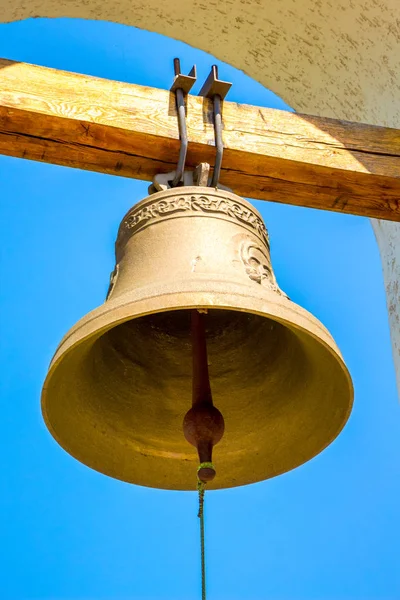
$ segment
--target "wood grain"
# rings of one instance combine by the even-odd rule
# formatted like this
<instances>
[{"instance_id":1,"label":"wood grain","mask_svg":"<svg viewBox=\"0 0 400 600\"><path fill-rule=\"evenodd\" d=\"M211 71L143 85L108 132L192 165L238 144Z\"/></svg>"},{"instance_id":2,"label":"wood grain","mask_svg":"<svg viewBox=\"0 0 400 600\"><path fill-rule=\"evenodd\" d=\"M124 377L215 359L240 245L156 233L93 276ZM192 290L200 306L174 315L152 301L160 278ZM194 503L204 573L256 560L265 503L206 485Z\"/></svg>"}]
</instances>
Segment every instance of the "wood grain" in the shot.
<instances>
[{"instance_id":1,"label":"wood grain","mask_svg":"<svg viewBox=\"0 0 400 600\"><path fill-rule=\"evenodd\" d=\"M0 59L0 153L7 155L150 181L158 173L175 169L179 150L179 138L174 96L167 91L107 80ZM224 101L223 107L223 134L225 151L220 181L241 196L396 221L400 221L400 130L309 116ZM189 95L187 102L187 123L189 138L188 167L194 167L200 162L214 162L214 135L210 100Z\"/></svg>"}]
</instances>

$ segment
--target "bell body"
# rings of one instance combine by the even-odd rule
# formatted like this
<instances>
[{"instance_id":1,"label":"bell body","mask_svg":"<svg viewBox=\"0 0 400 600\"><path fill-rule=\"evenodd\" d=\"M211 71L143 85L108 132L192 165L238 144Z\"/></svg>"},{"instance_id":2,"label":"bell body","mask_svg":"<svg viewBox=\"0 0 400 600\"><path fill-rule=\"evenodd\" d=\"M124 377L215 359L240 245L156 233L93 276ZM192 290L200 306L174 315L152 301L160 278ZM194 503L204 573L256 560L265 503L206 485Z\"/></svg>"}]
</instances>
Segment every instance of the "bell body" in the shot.
<instances>
[{"instance_id":1,"label":"bell body","mask_svg":"<svg viewBox=\"0 0 400 600\"><path fill-rule=\"evenodd\" d=\"M226 488L260 481L293 469L320 453L339 433L350 414L353 394L349 373L330 334L315 317L291 301L278 287L271 265L268 237L262 218L250 203L231 193L211 188L183 187L155 193L133 207L122 220L116 243L116 262L106 302L79 321L63 339L51 363L42 394L42 410L48 428L63 448L81 462L107 475L136 484L167 489L189 490L196 488L197 451L183 438L182 421L191 405L191 378L190 309L207 309L206 326L210 380L214 403L225 419L225 435L213 453L217 474L209 488Z\"/></svg>"}]
</instances>

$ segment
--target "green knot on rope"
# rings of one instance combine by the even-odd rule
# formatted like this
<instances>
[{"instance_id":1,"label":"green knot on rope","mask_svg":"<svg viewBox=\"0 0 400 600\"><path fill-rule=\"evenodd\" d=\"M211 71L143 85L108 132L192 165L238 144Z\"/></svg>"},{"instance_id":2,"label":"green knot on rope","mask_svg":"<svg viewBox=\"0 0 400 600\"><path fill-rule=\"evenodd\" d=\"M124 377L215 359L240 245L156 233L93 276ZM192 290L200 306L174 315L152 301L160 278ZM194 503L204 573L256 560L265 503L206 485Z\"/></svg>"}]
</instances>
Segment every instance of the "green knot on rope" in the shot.
<instances>
[{"instance_id":1,"label":"green knot on rope","mask_svg":"<svg viewBox=\"0 0 400 600\"><path fill-rule=\"evenodd\" d=\"M204 484L209 482L213 480L216 474L215 468L212 462L201 462L197 470L197 475L199 480Z\"/></svg>"},{"instance_id":2,"label":"green knot on rope","mask_svg":"<svg viewBox=\"0 0 400 600\"><path fill-rule=\"evenodd\" d=\"M209 468L215 470L214 466L212 462L201 462L197 470L197 472L198 474L200 470L204 468Z\"/></svg>"},{"instance_id":3,"label":"green knot on rope","mask_svg":"<svg viewBox=\"0 0 400 600\"><path fill-rule=\"evenodd\" d=\"M198 516L200 519L203 518L204 510L204 497L206 485L205 483L199 480L198 479L197 488L197 489L199 497L199 505Z\"/></svg>"}]
</instances>

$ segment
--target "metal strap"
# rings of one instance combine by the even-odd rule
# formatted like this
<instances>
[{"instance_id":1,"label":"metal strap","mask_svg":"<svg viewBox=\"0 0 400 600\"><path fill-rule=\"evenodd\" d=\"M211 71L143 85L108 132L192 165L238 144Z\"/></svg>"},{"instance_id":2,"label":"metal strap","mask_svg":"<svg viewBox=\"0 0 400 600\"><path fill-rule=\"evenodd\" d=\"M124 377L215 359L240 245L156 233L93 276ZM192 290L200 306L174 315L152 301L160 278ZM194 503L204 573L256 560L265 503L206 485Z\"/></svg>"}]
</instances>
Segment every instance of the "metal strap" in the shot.
<instances>
[{"instance_id":1,"label":"metal strap","mask_svg":"<svg viewBox=\"0 0 400 600\"><path fill-rule=\"evenodd\" d=\"M180 62L179 58L174 58L174 67L175 77L170 90L175 93L178 121L180 141L180 149L178 163L175 176L170 187L176 187L181 180L184 170L186 159L188 144L188 138L186 124L186 117L185 98L196 81L196 66L194 65L188 76L182 74L180 68Z\"/></svg>"},{"instance_id":2,"label":"metal strap","mask_svg":"<svg viewBox=\"0 0 400 600\"><path fill-rule=\"evenodd\" d=\"M213 65L210 73L199 93L199 96L210 98L213 103L213 116L215 137L216 155L211 187L217 188L218 186L221 169L223 154L222 124L221 103L225 98L231 87L231 83L220 80L218 74L218 69L217 65Z\"/></svg>"}]
</instances>

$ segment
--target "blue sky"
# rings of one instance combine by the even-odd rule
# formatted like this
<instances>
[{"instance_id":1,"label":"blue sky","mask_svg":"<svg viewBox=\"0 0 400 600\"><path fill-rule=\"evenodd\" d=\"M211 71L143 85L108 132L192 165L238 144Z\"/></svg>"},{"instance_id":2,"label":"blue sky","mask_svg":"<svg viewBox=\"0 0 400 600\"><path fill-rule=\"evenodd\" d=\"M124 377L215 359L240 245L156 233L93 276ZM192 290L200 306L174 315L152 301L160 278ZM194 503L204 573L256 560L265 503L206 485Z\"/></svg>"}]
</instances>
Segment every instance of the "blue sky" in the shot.
<instances>
[{"instance_id":1,"label":"blue sky","mask_svg":"<svg viewBox=\"0 0 400 600\"><path fill-rule=\"evenodd\" d=\"M103 302L113 261L113 246L119 222L129 207L146 195L147 183L9 158L0 156L1 295L0 348L2 413L0 443L2 466L0 505L2 540L0 548L0 597L6 600L126 600L134 598L188 600L200 598L197 504L196 494L145 489L115 481L82 466L57 446L44 426L40 412L40 391L50 358L62 336L82 315ZM280 284L291 298L315 314L332 332L352 373L355 389L354 411L343 433L326 451L302 467L281 477L251 486L211 493L207 496L208 598L217 600L262 599L297 600L399 599L400 595L399 542L400 452L400 410L396 391L379 254L371 227L367 219L270 203L254 202L266 221L271 236L273 264ZM183 44L153 34L118 25L95 22L38 19L0 26L0 57L162 88L170 87L173 56L181 56L185 72L196 62L201 85L215 59ZM229 100L285 109L281 100L233 68L220 64L220 77L234 82Z\"/></svg>"}]
</instances>

